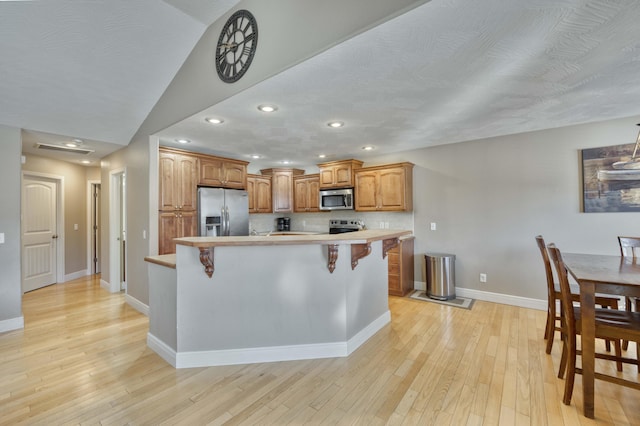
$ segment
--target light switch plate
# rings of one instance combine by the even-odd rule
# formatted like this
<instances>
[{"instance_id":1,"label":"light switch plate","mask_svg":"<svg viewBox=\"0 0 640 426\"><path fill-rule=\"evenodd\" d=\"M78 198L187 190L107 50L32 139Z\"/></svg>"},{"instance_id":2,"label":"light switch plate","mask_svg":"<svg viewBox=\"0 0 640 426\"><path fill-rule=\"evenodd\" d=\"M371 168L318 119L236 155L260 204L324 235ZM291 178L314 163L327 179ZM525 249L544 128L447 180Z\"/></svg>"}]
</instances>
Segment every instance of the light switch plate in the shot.
<instances>
[{"instance_id":1,"label":"light switch plate","mask_svg":"<svg viewBox=\"0 0 640 426\"><path fill-rule=\"evenodd\" d=\"M0 244L4 244L5 242L5 235L4 233L0 233Z\"/></svg>"},{"instance_id":2,"label":"light switch plate","mask_svg":"<svg viewBox=\"0 0 640 426\"><path fill-rule=\"evenodd\" d=\"M433 231L437 230L436 229L436 223L434 222L433 221L430 225L430 229Z\"/></svg>"}]
</instances>

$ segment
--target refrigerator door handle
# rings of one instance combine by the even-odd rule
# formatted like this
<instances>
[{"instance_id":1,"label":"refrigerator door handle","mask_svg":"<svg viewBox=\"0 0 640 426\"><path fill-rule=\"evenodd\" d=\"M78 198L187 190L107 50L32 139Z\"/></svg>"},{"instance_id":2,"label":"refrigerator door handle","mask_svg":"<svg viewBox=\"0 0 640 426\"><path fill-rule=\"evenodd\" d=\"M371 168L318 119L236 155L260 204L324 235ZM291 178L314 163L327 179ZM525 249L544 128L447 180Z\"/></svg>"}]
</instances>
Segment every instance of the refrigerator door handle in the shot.
<instances>
[{"instance_id":1,"label":"refrigerator door handle","mask_svg":"<svg viewBox=\"0 0 640 426\"><path fill-rule=\"evenodd\" d=\"M221 223L221 231L220 236L225 236L226 234L226 222L225 209L224 205L221 209L220 221Z\"/></svg>"},{"instance_id":2,"label":"refrigerator door handle","mask_svg":"<svg viewBox=\"0 0 640 426\"><path fill-rule=\"evenodd\" d=\"M229 210L228 206L225 206L226 212L227 231L228 232L224 235L229 236L230 234L230 225L231 227L230 221L230 217Z\"/></svg>"}]
</instances>

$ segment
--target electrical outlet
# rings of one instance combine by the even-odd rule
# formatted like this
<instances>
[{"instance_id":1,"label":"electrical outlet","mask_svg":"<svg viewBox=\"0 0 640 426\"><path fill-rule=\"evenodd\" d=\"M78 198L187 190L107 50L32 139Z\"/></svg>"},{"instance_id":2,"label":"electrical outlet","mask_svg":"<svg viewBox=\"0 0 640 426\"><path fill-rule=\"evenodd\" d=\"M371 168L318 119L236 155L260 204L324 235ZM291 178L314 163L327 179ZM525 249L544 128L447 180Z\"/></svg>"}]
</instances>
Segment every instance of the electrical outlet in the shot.
<instances>
[{"instance_id":1,"label":"electrical outlet","mask_svg":"<svg viewBox=\"0 0 640 426\"><path fill-rule=\"evenodd\" d=\"M433 231L435 231L437 227L435 222L432 222L430 225L430 229Z\"/></svg>"},{"instance_id":2,"label":"electrical outlet","mask_svg":"<svg viewBox=\"0 0 640 426\"><path fill-rule=\"evenodd\" d=\"M4 233L0 233L0 244L4 244L5 242L5 235Z\"/></svg>"},{"instance_id":3,"label":"electrical outlet","mask_svg":"<svg viewBox=\"0 0 640 426\"><path fill-rule=\"evenodd\" d=\"M387 229L389 229L389 222L385 222L384 224L384 228Z\"/></svg>"},{"instance_id":4,"label":"electrical outlet","mask_svg":"<svg viewBox=\"0 0 640 426\"><path fill-rule=\"evenodd\" d=\"M487 277L486 273L480 273L479 278L480 282L485 283L487 282Z\"/></svg>"},{"instance_id":5,"label":"electrical outlet","mask_svg":"<svg viewBox=\"0 0 640 426\"><path fill-rule=\"evenodd\" d=\"M380 222L379 224L379 228L382 229L384 229L384 222Z\"/></svg>"}]
</instances>

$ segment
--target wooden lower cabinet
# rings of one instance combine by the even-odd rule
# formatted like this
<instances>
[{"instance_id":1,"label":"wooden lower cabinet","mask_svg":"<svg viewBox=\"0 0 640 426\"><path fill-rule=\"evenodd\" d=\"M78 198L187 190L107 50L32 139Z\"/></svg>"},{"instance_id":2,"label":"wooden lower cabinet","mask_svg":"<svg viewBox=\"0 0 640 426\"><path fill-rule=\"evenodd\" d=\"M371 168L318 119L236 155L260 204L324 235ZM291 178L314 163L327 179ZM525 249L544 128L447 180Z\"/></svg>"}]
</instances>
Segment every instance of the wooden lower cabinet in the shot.
<instances>
[{"instance_id":1,"label":"wooden lower cabinet","mask_svg":"<svg viewBox=\"0 0 640 426\"><path fill-rule=\"evenodd\" d=\"M414 236L401 240L397 246L388 251L388 277L389 295L400 296L405 296L414 290Z\"/></svg>"},{"instance_id":2,"label":"wooden lower cabinet","mask_svg":"<svg viewBox=\"0 0 640 426\"><path fill-rule=\"evenodd\" d=\"M178 211L165 212L161 211L159 214L159 255L176 253L176 244L172 241L175 238L197 235L197 224L198 216L196 211L186 211L182 212Z\"/></svg>"}]
</instances>

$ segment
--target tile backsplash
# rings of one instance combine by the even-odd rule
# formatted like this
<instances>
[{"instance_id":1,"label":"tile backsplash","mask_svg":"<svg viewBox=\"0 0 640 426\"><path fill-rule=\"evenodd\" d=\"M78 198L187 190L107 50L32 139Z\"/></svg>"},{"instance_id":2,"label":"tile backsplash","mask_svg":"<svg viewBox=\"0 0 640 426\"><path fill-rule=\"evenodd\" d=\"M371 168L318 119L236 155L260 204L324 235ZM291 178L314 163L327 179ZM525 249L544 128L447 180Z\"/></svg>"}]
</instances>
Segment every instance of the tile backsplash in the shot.
<instances>
[{"instance_id":1,"label":"tile backsplash","mask_svg":"<svg viewBox=\"0 0 640 426\"><path fill-rule=\"evenodd\" d=\"M251 214L249 219L250 221L250 231L255 231L259 233L263 233L276 230L276 222L278 217L289 217L291 221L290 229L293 231L318 232L329 233L329 219L363 220L367 229L377 229L384 228L393 229L414 230L413 212L357 212L349 210L320 213L293 213L271 214Z\"/></svg>"}]
</instances>

